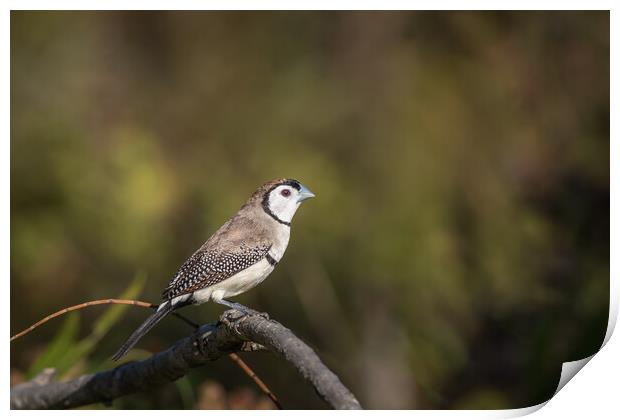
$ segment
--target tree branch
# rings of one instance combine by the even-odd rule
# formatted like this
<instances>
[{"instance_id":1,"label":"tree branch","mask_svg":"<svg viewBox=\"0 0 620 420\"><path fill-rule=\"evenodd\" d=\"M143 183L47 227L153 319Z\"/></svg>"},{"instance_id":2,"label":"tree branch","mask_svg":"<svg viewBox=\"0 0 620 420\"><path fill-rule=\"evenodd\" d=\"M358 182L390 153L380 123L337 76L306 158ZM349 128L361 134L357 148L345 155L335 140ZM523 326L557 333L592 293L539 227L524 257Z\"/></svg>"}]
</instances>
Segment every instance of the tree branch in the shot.
<instances>
[{"instance_id":1,"label":"tree branch","mask_svg":"<svg viewBox=\"0 0 620 420\"><path fill-rule=\"evenodd\" d=\"M10 342L29 333L49 321L64 314L74 311L80 310L90 306L109 304L122 304L155 309L159 306L145 301L118 299L103 299L101 300L90 301L64 308L47 316L19 333L11 337ZM260 378L237 354L233 352L228 355L257 385L272 401L278 409L283 409L277 398ZM199 329L200 325L195 323L179 313L173 311L173 315L195 329ZM51 369L52 375L55 374L55 370Z\"/></svg>"},{"instance_id":2,"label":"tree branch","mask_svg":"<svg viewBox=\"0 0 620 420\"><path fill-rule=\"evenodd\" d=\"M302 376L312 384L317 392L333 409L361 409L360 405L356 398L341 382L338 377L325 366L313 350L293 334L290 330L273 320L269 320L259 315L245 316L234 309L223 313L218 323L204 325L193 335L180 340L168 350L158 353L143 361L130 362L111 370L81 377L64 383L53 382L49 370L44 378L36 378L32 381L11 388L10 403L12 409L34 409L71 408L99 402L108 403L119 397L174 381L185 375L192 369L232 352L260 350L265 348L279 354L296 368Z\"/></svg>"}]
</instances>

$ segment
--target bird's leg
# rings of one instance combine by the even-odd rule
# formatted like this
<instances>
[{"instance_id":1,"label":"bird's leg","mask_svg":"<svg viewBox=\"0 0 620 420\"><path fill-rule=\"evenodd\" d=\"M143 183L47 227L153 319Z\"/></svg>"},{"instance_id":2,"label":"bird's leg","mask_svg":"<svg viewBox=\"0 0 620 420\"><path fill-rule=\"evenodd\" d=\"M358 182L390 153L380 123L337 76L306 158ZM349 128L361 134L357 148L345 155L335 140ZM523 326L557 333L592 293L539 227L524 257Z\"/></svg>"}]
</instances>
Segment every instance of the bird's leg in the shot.
<instances>
[{"instance_id":1,"label":"bird's leg","mask_svg":"<svg viewBox=\"0 0 620 420\"><path fill-rule=\"evenodd\" d=\"M269 315L266 313L262 313L249 308L239 303L230 301L221 298L213 297L212 296L212 300L216 303L227 306L233 309L235 309L241 312L246 316L253 316L257 315L267 319L269 319Z\"/></svg>"},{"instance_id":2,"label":"bird's leg","mask_svg":"<svg viewBox=\"0 0 620 420\"><path fill-rule=\"evenodd\" d=\"M258 312L243 305L238 303L226 300L221 298L213 297L213 301L216 303L235 309L245 314L246 315L256 315L260 314Z\"/></svg>"}]
</instances>

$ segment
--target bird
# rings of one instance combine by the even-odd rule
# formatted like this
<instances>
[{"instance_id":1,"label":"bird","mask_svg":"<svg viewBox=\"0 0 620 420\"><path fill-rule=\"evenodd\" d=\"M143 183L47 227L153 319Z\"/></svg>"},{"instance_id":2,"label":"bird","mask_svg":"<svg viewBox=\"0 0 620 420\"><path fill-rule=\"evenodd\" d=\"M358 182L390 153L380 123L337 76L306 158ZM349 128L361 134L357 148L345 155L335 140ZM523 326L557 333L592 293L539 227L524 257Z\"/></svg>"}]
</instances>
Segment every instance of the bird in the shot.
<instances>
[{"instance_id":1,"label":"bird","mask_svg":"<svg viewBox=\"0 0 620 420\"><path fill-rule=\"evenodd\" d=\"M151 316L142 323L112 357L112 360L117 361L136 345L139 340L167 315L180 308L192 304L197 305L211 301L240 311L245 315L252 315L258 313L240 304L226 299L245 292L260 284L274 269L281 260L289 243L292 219L302 202L316 196L308 188L295 179L283 178L266 182L256 190L238 212L226 222L196 251L183 263L162 293L162 302Z\"/></svg>"}]
</instances>

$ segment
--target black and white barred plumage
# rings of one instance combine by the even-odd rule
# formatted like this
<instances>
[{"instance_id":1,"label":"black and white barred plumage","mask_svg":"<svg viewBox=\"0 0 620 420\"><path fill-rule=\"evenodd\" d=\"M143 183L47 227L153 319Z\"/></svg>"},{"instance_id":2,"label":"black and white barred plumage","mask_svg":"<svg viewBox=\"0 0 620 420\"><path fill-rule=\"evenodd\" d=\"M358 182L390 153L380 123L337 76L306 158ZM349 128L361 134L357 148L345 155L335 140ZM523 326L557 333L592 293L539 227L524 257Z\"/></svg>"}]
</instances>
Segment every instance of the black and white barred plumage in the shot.
<instances>
[{"instance_id":1,"label":"black and white barred plumage","mask_svg":"<svg viewBox=\"0 0 620 420\"><path fill-rule=\"evenodd\" d=\"M237 252L226 252L222 253L212 250L205 250L201 249L191 256L180 268L162 294L162 299L166 301L218 283L255 264L265 257L272 245L263 244L251 248L242 243Z\"/></svg>"},{"instance_id":2,"label":"black and white barred plumage","mask_svg":"<svg viewBox=\"0 0 620 420\"><path fill-rule=\"evenodd\" d=\"M237 214L216 231L177 271L162 294L162 303L152 315L134 332L112 358L117 360L127 353L138 341L146 333L169 313L183 306L191 304L200 304L210 300L249 313L251 310L237 303L225 300L225 298L243 293L260 283L271 273L282 257L289 241L291 220L302 201L315 195L296 180L288 179L280 179L266 183L255 192Z\"/></svg>"}]
</instances>

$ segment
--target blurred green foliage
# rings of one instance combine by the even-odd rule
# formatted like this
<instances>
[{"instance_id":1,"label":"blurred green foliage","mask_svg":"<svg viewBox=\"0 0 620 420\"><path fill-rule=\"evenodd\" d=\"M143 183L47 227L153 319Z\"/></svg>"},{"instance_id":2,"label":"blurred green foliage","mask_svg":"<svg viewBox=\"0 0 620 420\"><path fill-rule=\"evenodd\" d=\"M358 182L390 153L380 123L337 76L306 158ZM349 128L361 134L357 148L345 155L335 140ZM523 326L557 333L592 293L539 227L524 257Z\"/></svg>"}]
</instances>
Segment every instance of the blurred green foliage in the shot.
<instances>
[{"instance_id":1,"label":"blurred green foliage","mask_svg":"<svg viewBox=\"0 0 620 420\"><path fill-rule=\"evenodd\" d=\"M599 348L606 328L609 292L609 12L124 12L11 12L11 331L17 332L50 312L82 301L119 296L139 269L150 278L140 298L155 302L177 267L233 213L259 184L274 177L296 177L318 194L297 213L287 257L264 284L239 298L243 303L269 313L311 344L369 408L514 408L540 403L555 391L562 362L587 356ZM12 369L32 373L53 362L65 371L82 362L74 374L100 367L147 314L133 307L112 326L121 313L92 308L47 325L10 345ZM192 403L193 393L208 378L233 391L250 380L227 359L192 373L175 393L168 388L116 400L118 408L180 408ZM312 390L284 362L266 353L245 357L288 408L324 408ZM158 352L187 333L172 319L165 321L140 342L139 348ZM211 304L183 311L200 323L214 319L223 309ZM214 384L204 388L219 395L223 392ZM70 346L78 353L56 354Z\"/></svg>"},{"instance_id":2,"label":"blurred green foliage","mask_svg":"<svg viewBox=\"0 0 620 420\"><path fill-rule=\"evenodd\" d=\"M92 330L88 336L82 339L78 339L79 325L79 312L70 312L59 331L46 349L29 368L27 376L30 379L47 367L54 367L61 378L70 368L84 364L89 355L95 350L96 346L120 319L128 307L124 305L110 305L92 326ZM145 283L145 276L137 276L128 287L119 299L131 300L137 298Z\"/></svg>"}]
</instances>

